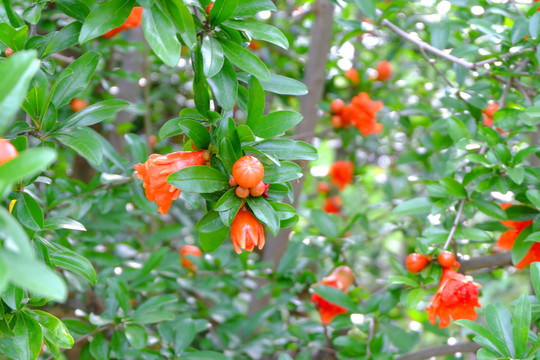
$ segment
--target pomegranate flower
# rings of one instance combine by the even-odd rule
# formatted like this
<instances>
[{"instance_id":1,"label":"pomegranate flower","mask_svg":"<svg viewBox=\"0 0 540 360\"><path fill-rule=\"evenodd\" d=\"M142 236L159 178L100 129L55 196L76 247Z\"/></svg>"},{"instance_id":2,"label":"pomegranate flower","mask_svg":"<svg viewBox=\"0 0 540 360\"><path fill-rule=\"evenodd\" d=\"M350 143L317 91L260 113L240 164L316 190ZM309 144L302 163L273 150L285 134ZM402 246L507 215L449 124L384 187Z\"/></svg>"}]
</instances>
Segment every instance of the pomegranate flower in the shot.
<instances>
[{"instance_id":1,"label":"pomegranate flower","mask_svg":"<svg viewBox=\"0 0 540 360\"><path fill-rule=\"evenodd\" d=\"M507 250L511 250L513 247L516 240L522 231L533 223L533 220L516 221L512 220L506 220L500 222L509 229L498 238L497 245L501 248ZM531 264L533 262L540 261L540 243L535 242L524 257L516 266L520 270ZM500 205L504 210L513 205L509 203L504 203Z\"/></svg>"},{"instance_id":2,"label":"pomegranate flower","mask_svg":"<svg viewBox=\"0 0 540 360\"><path fill-rule=\"evenodd\" d=\"M129 16L126 20L122 25L111 30L102 36L108 39L113 37L119 33L125 30L136 27L140 26L142 22L143 7L133 7L133 8Z\"/></svg>"},{"instance_id":3,"label":"pomegranate flower","mask_svg":"<svg viewBox=\"0 0 540 360\"><path fill-rule=\"evenodd\" d=\"M382 124L376 122L376 115L383 107L383 103L380 101L372 101L367 93L363 92L353 98L351 104L348 104L342 115L347 117L345 122L355 125L364 137L373 134L379 134L383 128Z\"/></svg>"},{"instance_id":4,"label":"pomegranate flower","mask_svg":"<svg viewBox=\"0 0 540 360\"><path fill-rule=\"evenodd\" d=\"M430 323L434 325L438 316L440 320L438 328L444 328L450 324L450 316L454 321L461 319L476 320L477 316L475 307L481 307L478 301L478 297L480 284L472 281L462 274L460 274L451 268L444 268L439 287L437 291L431 300L431 304L425 309L428 313Z\"/></svg>"},{"instance_id":5,"label":"pomegranate flower","mask_svg":"<svg viewBox=\"0 0 540 360\"><path fill-rule=\"evenodd\" d=\"M346 266L340 266L333 271L329 276L322 279L322 281L314 285L324 285L336 288L346 293L354 280L354 276L351 269ZM328 325L336 315L347 313L347 309L323 299L319 294L316 293L311 296L311 302L315 303L318 308L322 324Z\"/></svg>"},{"instance_id":6,"label":"pomegranate flower","mask_svg":"<svg viewBox=\"0 0 540 360\"><path fill-rule=\"evenodd\" d=\"M135 173L137 178L143 180L143 186L145 190L145 194L149 201L155 201L158 206L158 212L164 215L168 212L173 200L177 200L182 191L167 183L167 176L181 169L196 165L204 165L210 158L210 153L207 151L194 152L186 151L180 151L164 155L152 154L144 164L138 164L134 165Z\"/></svg>"},{"instance_id":7,"label":"pomegranate flower","mask_svg":"<svg viewBox=\"0 0 540 360\"><path fill-rule=\"evenodd\" d=\"M331 177L331 182L339 187L340 190L343 190L348 184L352 184L353 180L354 172L354 164L350 161L337 161L329 168L329 174Z\"/></svg>"},{"instance_id":8,"label":"pomegranate flower","mask_svg":"<svg viewBox=\"0 0 540 360\"><path fill-rule=\"evenodd\" d=\"M239 254L244 250L251 252L256 245L260 249L262 249L265 243L265 239L264 230L262 225L249 210L244 207L242 207L236 215L231 225L231 230L230 232L231 238L235 251Z\"/></svg>"},{"instance_id":9,"label":"pomegranate flower","mask_svg":"<svg viewBox=\"0 0 540 360\"><path fill-rule=\"evenodd\" d=\"M323 209L325 212L330 213L340 213L341 208L342 204L342 199L338 196L337 195L326 199Z\"/></svg>"}]
</instances>

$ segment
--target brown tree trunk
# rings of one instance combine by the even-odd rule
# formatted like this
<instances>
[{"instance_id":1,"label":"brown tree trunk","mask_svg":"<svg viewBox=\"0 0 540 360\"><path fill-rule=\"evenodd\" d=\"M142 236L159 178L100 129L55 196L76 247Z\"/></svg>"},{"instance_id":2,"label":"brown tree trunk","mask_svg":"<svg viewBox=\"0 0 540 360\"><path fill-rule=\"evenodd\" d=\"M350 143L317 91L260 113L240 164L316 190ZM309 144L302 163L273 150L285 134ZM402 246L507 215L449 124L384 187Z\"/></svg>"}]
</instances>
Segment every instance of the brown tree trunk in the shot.
<instances>
[{"instance_id":1,"label":"brown tree trunk","mask_svg":"<svg viewBox=\"0 0 540 360\"><path fill-rule=\"evenodd\" d=\"M301 97L301 113L303 116L303 120L296 128L297 133L303 134L308 133L313 133L318 120L318 104L322 98L324 89L327 61L332 35L333 16L334 6L329 0L317 0L313 7L313 12L315 16L315 22L312 29L312 35L310 43L310 49L304 75L304 82L308 88L309 92L307 95ZM277 237L268 238L263 255L263 260L272 262L275 270L287 248L291 229L282 229ZM249 310L249 314L252 314L269 303L271 296L266 296L260 299L254 299ZM299 198L303 183L303 178L299 182L293 182L294 196L294 201L293 206L298 203ZM308 170L306 161L298 161L299 165L303 168L305 174ZM304 139L309 142L310 139Z\"/></svg>"}]
</instances>

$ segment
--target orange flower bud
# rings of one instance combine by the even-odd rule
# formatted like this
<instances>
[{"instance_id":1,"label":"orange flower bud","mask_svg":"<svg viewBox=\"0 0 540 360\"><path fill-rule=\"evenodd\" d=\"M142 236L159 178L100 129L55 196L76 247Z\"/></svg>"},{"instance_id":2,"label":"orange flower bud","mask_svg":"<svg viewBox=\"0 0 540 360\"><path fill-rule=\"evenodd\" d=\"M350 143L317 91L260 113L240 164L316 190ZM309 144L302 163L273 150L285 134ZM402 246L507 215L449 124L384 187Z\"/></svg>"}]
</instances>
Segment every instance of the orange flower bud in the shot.
<instances>
[{"instance_id":1,"label":"orange flower bud","mask_svg":"<svg viewBox=\"0 0 540 360\"><path fill-rule=\"evenodd\" d=\"M338 196L336 195L326 199L325 204L323 208L324 211L328 213L334 213L338 214L340 212L342 204L342 199Z\"/></svg>"},{"instance_id":2,"label":"orange flower bud","mask_svg":"<svg viewBox=\"0 0 540 360\"><path fill-rule=\"evenodd\" d=\"M238 186L238 184L234 178L234 177L231 176L229 180L229 185L232 187Z\"/></svg>"},{"instance_id":3,"label":"orange flower bud","mask_svg":"<svg viewBox=\"0 0 540 360\"><path fill-rule=\"evenodd\" d=\"M144 164L138 164L134 165L137 178L143 180L143 186L145 190L145 194L149 201L155 201L158 205L158 212L164 215L168 212L173 200L177 200L182 191L167 183L167 176L179 170L190 166L199 165L204 165L211 155L208 151L195 152L181 151L164 155L152 154Z\"/></svg>"},{"instance_id":4,"label":"orange flower bud","mask_svg":"<svg viewBox=\"0 0 540 360\"><path fill-rule=\"evenodd\" d=\"M183 266L190 269L194 272L196 270L196 266L188 259L184 256L186 255L190 255L198 257L201 257L202 253L200 249L196 246L192 245L187 245L183 246L180 252L181 257L182 265Z\"/></svg>"},{"instance_id":5,"label":"orange flower bud","mask_svg":"<svg viewBox=\"0 0 540 360\"><path fill-rule=\"evenodd\" d=\"M264 194L264 193L266 189L267 188L265 183L261 181L261 182L254 187L250 188L249 191L250 195L254 197L258 197Z\"/></svg>"},{"instance_id":6,"label":"orange flower bud","mask_svg":"<svg viewBox=\"0 0 540 360\"><path fill-rule=\"evenodd\" d=\"M382 81L384 81L390 78L392 74L392 67L391 65L388 61L384 60L378 64L376 69L378 74L377 80Z\"/></svg>"},{"instance_id":7,"label":"orange flower bud","mask_svg":"<svg viewBox=\"0 0 540 360\"><path fill-rule=\"evenodd\" d=\"M343 109L345 106L345 104L343 100L341 99L336 99L332 101L330 105L330 110L332 114L340 114L340 113Z\"/></svg>"},{"instance_id":8,"label":"orange flower bud","mask_svg":"<svg viewBox=\"0 0 540 360\"><path fill-rule=\"evenodd\" d=\"M350 80L354 85L359 84L360 80L359 75L357 70L353 68L351 68L345 72L345 77Z\"/></svg>"},{"instance_id":9,"label":"orange flower bud","mask_svg":"<svg viewBox=\"0 0 540 360\"><path fill-rule=\"evenodd\" d=\"M1 138L0 139L0 165L1 165L12 159L16 158L18 155L18 153L16 149L7 139Z\"/></svg>"},{"instance_id":10,"label":"orange flower bud","mask_svg":"<svg viewBox=\"0 0 540 360\"><path fill-rule=\"evenodd\" d=\"M264 168L261 162L256 158L252 156L243 156L235 162L234 166L233 164L232 174L237 183L241 186L246 188L250 188L255 186L260 183L263 179L264 175Z\"/></svg>"},{"instance_id":11,"label":"orange flower bud","mask_svg":"<svg viewBox=\"0 0 540 360\"><path fill-rule=\"evenodd\" d=\"M262 249L265 243L265 238L263 226L261 224L249 210L244 207L242 207L236 215L232 223L230 234L235 251L239 254L244 250L251 252L256 245L260 249Z\"/></svg>"},{"instance_id":12,"label":"orange flower bud","mask_svg":"<svg viewBox=\"0 0 540 360\"><path fill-rule=\"evenodd\" d=\"M70 103L70 107L73 112L77 112L82 110L88 106L89 105L88 101L83 99L73 98Z\"/></svg>"},{"instance_id":13,"label":"orange flower bud","mask_svg":"<svg viewBox=\"0 0 540 360\"><path fill-rule=\"evenodd\" d=\"M214 5L214 3L211 3L207 5L206 10L207 15L210 15L210 11L211 11Z\"/></svg>"},{"instance_id":14,"label":"orange flower bud","mask_svg":"<svg viewBox=\"0 0 540 360\"><path fill-rule=\"evenodd\" d=\"M14 51L10 48L8 47L5 51L5 57L8 57L14 53Z\"/></svg>"},{"instance_id":15,"label":"orange flower bud","mask_svg":"<svg viewBox=\"0 0 540 360\"><path fill-rule=\"evenodd\" d=\"M244 199L248 197L250 193L250 190L244 187L240 186L238 186L235 191L235 193L239 198Z\"/></svg>"}]
</instances>

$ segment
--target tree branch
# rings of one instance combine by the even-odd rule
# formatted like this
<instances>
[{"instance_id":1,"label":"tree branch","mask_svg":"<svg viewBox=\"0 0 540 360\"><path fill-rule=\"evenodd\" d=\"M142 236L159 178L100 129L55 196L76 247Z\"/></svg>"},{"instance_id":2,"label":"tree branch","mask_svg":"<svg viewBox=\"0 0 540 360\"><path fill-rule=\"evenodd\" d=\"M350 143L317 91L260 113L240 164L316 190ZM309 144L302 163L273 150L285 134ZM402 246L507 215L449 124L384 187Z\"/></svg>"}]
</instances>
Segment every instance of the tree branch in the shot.
<instances>
[{"instance_id":1,"label":"tree branch","mask_svg":"<svg viewBox=\"0 0 540 360\"><path fill-rule=\"evenodd\" d=\"M457 57L437 48L436 48L420 39L413 36L395 25L386 19L384 19L379 23L386 27L405 40L417 45L421 51L428 51L445 59L457 64L470 70L474 70L486 64L487 64L517 56L529 51L534 51L531 49L526 49L519 52L512 53L508 53L501 55L477 62L470 62L461 58Z\"/></svg>"},{"instance_id":2,"label":"tree branch","mask_svg":"<svg viewBox=\"0 0 540 360\"><path fill-rule=\"evenodd\" d=\"M481 346L473 342L467 343L460 343L453 345L445 345L428 348L419 351L401 355L398 355L394 358L397 360L419 360L428 359L432 357L458 353L459 352L465 352L474 353L481 349Z\"/></svg>"},{"instance_id":3,"label":"tree branch","mask_svg":"<svg viewBox=\"0 0 540 360\"><path fill-rule=\"evenodd\" d=\"M469 271L474 270L492 267L500 267L505 266L512 265L511 251L507 251L497 254L489 255L480 257L472 258L468 260L460 260L461 265L458 272L463 273Z\"/></svg>"},{"instance_id":4,"label":"tree branch","mask_svg":"<svg viewBox=\"0 0 540 360\"><path fill-rule=\"evenodd\" d=\"M463 210L465 204L465 200L461 200L461 201L458 208L454 222L448 236L446 241L443 247L443 249L447 249L454 235L460 220Z\"/></svg>"}]
</instances>

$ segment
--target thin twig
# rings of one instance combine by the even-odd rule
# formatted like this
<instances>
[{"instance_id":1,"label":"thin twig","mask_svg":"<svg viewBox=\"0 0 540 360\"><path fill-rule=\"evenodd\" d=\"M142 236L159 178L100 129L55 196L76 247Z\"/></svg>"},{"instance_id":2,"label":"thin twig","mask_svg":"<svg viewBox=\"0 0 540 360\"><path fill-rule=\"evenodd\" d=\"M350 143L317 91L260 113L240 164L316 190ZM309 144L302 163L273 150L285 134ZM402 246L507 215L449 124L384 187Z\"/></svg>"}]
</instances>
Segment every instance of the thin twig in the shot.
<instances>
[{"instance_id":1,"label":"thin twig","mask_svg":"<svg viewBox=\"0 0 540 360\"><path fill-rule=\"evenodd\" d=\"M144 123L144 131L146 136L146 140L147 150L149 154L152 153L152 146L150 140L152 133L151 113L150 92L150 67L149 56L150 48L147 42L145 42L146 53L144 57L143 64L143 77L145 78L146 82L143 87L143 97L145 106Z\"/></svg>"},{"instance_id":2,"label":"thin twig","mask_svg":"<svg viewBox=\"0 0 540 360\"><path fill-rule=\"evenodd\" d=\"M459 352L463 353L464 352L475 353L483 347L473 342L468 343L460 343L453 345L445 345L439 346L423 349L418 351L396 356L395 359L398 360L419 360L428 359L432 357L454 354Z\"/></svg>"},{"instance_id":3,"label":"thin twig","mask_svg":"<svg viewBox=\"0 0 540 360\"><path fill-rule=\"evenodd\" d=\"M453 224L446 241L443 247L443 249L447 249L456 231L459 224L460 220L464 207L465 203L465 199L460 202L456 216Z\"/></svg>"},{"instance_id":4,"label":"thin twig","mask_svg":"<svg viewBox=\"0 0 540 360\"><path fill-rule=\"evenodd\" d=\"M481 66L498 61L502 59L507 59L511 57L520 55L530 50L525 49L520 52L508 53L484 60L477 62L470 62L461 58L452 55L445 51L438 49L418 38L413 36L400 28L386 19L382 19L380 24L388 28L403 39L417 45L422 50L428 51L445 59L471 70L474 70Z\"/></svg>"},{"instance_id":5,"label":"thin twig","mask_svg":"<svg viewBox=\"0 0 540 360\"><path fill-rule=\"evenodd\" d=\"M432 59L429 58L422 47L420 47L420 51L422 55L431 67L441 76L450 87L455 89L456 88L444 74L439 68L438 69L433 61L432 63Z\"/></svg>"},{"instance_id":6,"label":"thin twig","mask_svg":"<svg viewBox=\"0 0 540 360\"><path fill-rule=\"evenodd\" d=\"M72 57L68 57L63 55L59 53L54 53L48 56L55 59L69 64L73 63L76 59Z\"/></svg>"},{"instance_id":7,"label":"thin twig","mask_svg":"<svg viewBox=\"0 0 540 360\"><path fill-rule=\"evenodd\" d=\"M463 273L468 271L487 268L491 268L507 266L512 265L512 259L510 250L502 253L484 256L472 258L467 260L460 260L461 265L459 269L459 272Z\"/></svg>"}]
</instances>

